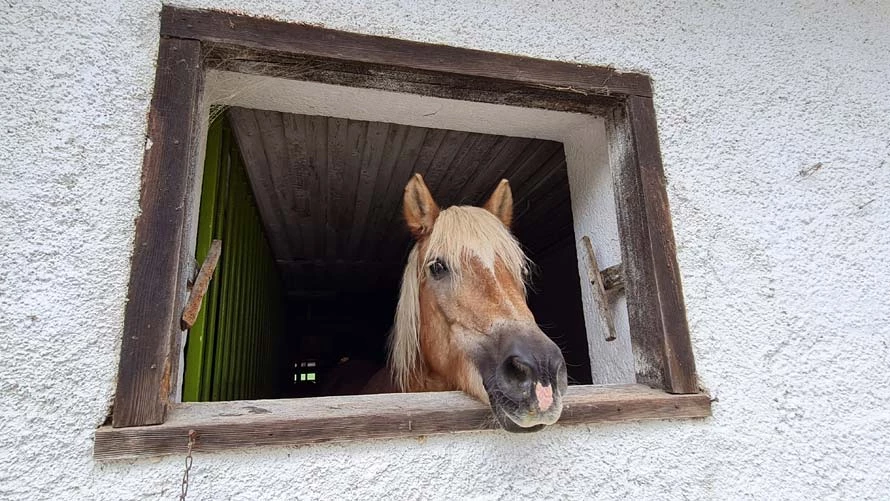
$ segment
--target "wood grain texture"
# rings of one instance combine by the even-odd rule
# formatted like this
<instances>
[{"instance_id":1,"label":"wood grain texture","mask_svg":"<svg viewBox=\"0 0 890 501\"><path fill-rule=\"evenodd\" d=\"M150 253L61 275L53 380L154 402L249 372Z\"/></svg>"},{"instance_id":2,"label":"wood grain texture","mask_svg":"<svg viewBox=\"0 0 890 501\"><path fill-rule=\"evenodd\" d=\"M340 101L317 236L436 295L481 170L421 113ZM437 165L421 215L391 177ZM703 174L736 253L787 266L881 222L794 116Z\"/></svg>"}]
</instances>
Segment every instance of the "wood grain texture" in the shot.
<instances>
[{"instance_id":1,"label":"wood grain texture","mask_svg":"<svg viewBox=\"0 0 890 501\"><path fill-rule=\"evenodd\" d=\"M143 162L140 214L136 224L135 248L132 258L128 300L125 311L124 329L112 424L116 427L158 424L164 421L170 392L171 380L178 362L175 352L180 332L179 322L186 280L181 264L187 189L198 145L196 136L197 112L203 80L199 41L161 38L157 70L147 133L148 143Z\"/></svg>"},{"instance_id":2,"label":"wood grain texture","mask_svg":"<svg viewBox=\"0 0 890 501\"><path fill-rule=\"evenodd\" d=\"M616 201L622 246L623 266L633 349L635 353L638 381L676 393L696 393L698 388L676 256L652 99L632 97L627 100L625 107L617 109L607 124L610 147L610 159L616 181Z\"/></svg>"},{"instance_id":3,"label":"wood grain texture","mask_svg":"<svg viewBox=\"0 0 890 501\"><path fill-rule=\"evenodd\" d=\"M286 215L282 213L282 204L278 197L280 191L276 189L276 181L273 177L272 165L281 159L277 157L268 158L273 153L267 152L264 143L269 140L262 135L255 113L244 111L238 108L233 108L228 112L241 156L248 171L251 187L255 194L262 192L263 196L256 197L262 216L263 223L268 234L288 234L285 230L288 225ZM277 257L285 259L295 254L290 239L272 239L271 243L274 252ZM259 170L255 170L258 166L264 166Z\"/></svg>"},{"instance_id":4,"label":"wood grain texture","mask_svg":"<svg viewBox=\"0 0 890 501\"><path fill-rule=\"evenodd\" d=\"M560 142L423 128L404 125L282 113L233 107L228 111L277 260L292 265L282 268L291 296L329 292L333 284L352 291L371 291L385 283L397 286L411 241L401 214L403 188L415 171L424 175L441 205L464 204L482 205L502 177L510 180L517 201L527 209L517 215L514 227L532 253L572 234L573 230L565 156Z\"/></svg>"},{"instance_id":5,"label":"wood grain texture","mask_svg":"<svg viewBox=\"0 0 890 501\"><path fill-rule=\"evenodd\" d=\"M597 310L599 318L601 322L601 329L605 334L606 341L612 341L616 339L615 328L608 297L606 293L604 284L598 263L592 243L589 237L585 235L582 239L585 248L587 252L588 264L588 276L591 287L592 298Z\"/></svg>"},{"instance_id":6,"label":"wood grain texture","mask_svg":"<svg viewBox=\"0 0 890 501\"><path fill-rule=\"evenodd\" d=\"M675 393L694 393L698 391L696 374L677 259L658 136L654 106L651 98L632 97L627 100L628 117L633 133L633 141L639 171L644 208L648 225L652 264L658 300L658 311L661 318L664 365L665 390Z\"/></svg>"},{"instance_id":7,"label":"wood grain texture","mask_svg":"<svg viewBox=\"0 0 890 501\"><path fill-rule=\"evenodd\" d=\"M280 78L311 81L342 86L367 88L458 100L601 115L614 105L614 98L608 96L576 93L531 86L520 82L422 70L320 57L276 53L265 50L207 42L203 44L205 66L209 69Z\"/></svg>"},{"instance_id":8,"label":"wood grain texture","mask_svg":"<svg viewBox=\"0 0 890 501\"><path fill-rule=\"evenodd\" d=\"M612 171L626 293L631 341L634 357L637 382L659 388L665 388L663 329L652 261L652 253L639 171L632 131L624 106L615 109L606 124L609 147L609 154Z\"/></svg>"},{"instance_id":9,"label":"wood grain texture","mask_svg":"<svg viewBox=\"0 0 890 501\"><path fill-rule=\"evenodd\" d=\"M222 451L247 447L294 445L324 442L419 436L445 433L486 430L497 427L488 407L460 392L389 394L376 395L188 404L177 404L166 423L158 426L120 429L105 426L96 430L94 456L98 461L173 454L185 455L189 430L195 430L198 435L194 449L195 453ZM710 415L710 398L706 394L674 395L640 385L571 386L565 398L563 413L558 425L677 418L702 418Z\"/></svg>"},{"instance_id":10,"label":"wood grain texture","mask_svg":"<svg viewBox=\"0 0 890 501\"><path fill-rule=\"evenodd\" d=\"M604 287L609 294L617 294L623 292L625 287L623 272L623 268L621 264L616 264L601 271L602 278Z\"/></svg>"},{"instance_id":11,"label":"wood grain texture","mask_svg":"<svg viewBox=\"0 0 890 501\"><path fill-rule=\"evenodd\" d=\"M161 15L161 33L165 36L196 39L213 44L250 48L274 54L323 57L338 60L388 66L401 69L427 71L442 74L456 74L494 80L502 80L568 95L651 96L651 84L648 76L636 73L626 73L610 68L536 59L532 58L337 31L318 27L256 18L224 12L191 10L165 6ZM243 54L238 58L244 60Z\"/></svg>"},{"instance_id":12,"label":"wood grain texture","mask_svg":"<svg viewBox=\"0 0 890 501\"><path fill-rule=\"evenodd\" d=\"M190 329L194 324L199 312L212 277L215 271L221 254L222 244L220 240L213 240L209 250L192 287L181 318L181 328L184 330Z\"/></svg>"}]
</instances>

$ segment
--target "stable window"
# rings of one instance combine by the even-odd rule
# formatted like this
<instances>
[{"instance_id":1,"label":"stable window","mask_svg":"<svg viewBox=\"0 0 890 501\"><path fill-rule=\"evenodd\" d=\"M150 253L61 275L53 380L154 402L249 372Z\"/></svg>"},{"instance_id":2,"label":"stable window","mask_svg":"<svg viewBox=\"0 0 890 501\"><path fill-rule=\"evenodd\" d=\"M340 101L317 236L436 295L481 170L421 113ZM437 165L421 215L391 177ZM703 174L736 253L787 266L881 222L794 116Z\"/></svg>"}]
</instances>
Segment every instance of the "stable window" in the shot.
<instances>
[{"instance_id":1,"label":"stable window","mask_svg":"<svg viewBox=\"0 0 890 501\"><path fill-rule=\"evenodd\" d=\"M440 203L481 205L502 178L513 184L514 212L512 228L535 265L528 300L536 319L561 347L573 384L633 382L629 337L615 343L588 343L582 288L578 276L570 178L585 179L578 162L567 162L564 145L558 141L343 118L364 99L378 102L381 109L365 111L367 115L384 116L383 108L397 108L400 97L363 96L360 90L349 100L330 100L323 86L308 84L293 90L260 85L266 94L301 95L309 102L338 102L325 116L228 106L213 108L205 157L197 224L196 259L204 261L213 240L219 240L225 251L196 321L186 336L183 401L212 401L356 394L385 365L387 336L393 321L401 278L412 241L401 215L403 188L414 172L423 175ZM294 375L293 382L277 377L289 375L279 367L310 359L317 365L317 375ZM214 75L207 81L210 89L229 88ZM576 192L576 199L592 198L582 187L596 184L584 182ZM478 112L466 108L454 116L469 118ZM546 128L530 129L524 133L548 135ZM411 122L411 117L391 114L390 119ZM604 348L612 348L612 359L605 357ZM522 121L505 115L504 120Z\"/></svg>"},{"instance_id":2,"label":"stable window","mask_svg":"<svg viewBox=\"0 0 890 501\"><path fill-rule=\"evenodd\" d=\"M324 150L326 155L352 154L336 146L359 134L383 131L382 146L393 135L414 152L414 164L391 165L389 180L347 186L370 186L373 193L402 191L397 172L410 174L416 163L448 180L451 203L477 203L477 195L513 167L513 174L529 183L510 181L518 195L518 238L543 268L540 298L529 298L532 309L541 318L570 323L562 329L573 334L566 358L577 356L573 385L564 400L563 423L706 416L710 414L710 400L697 386L663 178L649 77L607 69L336 32L319 28L206 11L163 8L156 87L149 122L140 209L112 425L97 430L95 454L100 459L184 452L190 430L197 432L196 450L217 450L259 444L293 444L355 438L412 436L490 427L490 409L458 392L244 400L318 394L330 365L354 355L320 347L314 332L333 332L342 326L324 324L323 312L387 277L407 246L385 245L369 236L336 233L345 206L359 215L376 214L357 227L403 238L393 205L379 211L322 198L327 213L313 211L312 193L304 198L276 190L276 186L303 186L300 164L284 170L276 162L313 154L287 151L287 147ZM191 333L182 331L180 318L198 257L208 255L211 241L225 233L220 264ZM462 147L442 148L449 141L472 139L479 157L464 178L450 170ZM325 274L363 277L349 289L342 281L332 290L317 286L331 282ZM350 261L329 250L373 249L373 254ZM357 181L368 169L346 169L332 178ZM454 152L433 169L439 151ZM269 372L267 358L285 353ZM358 320L371 324L378 321L371 312ZM289 137L296 130L304 130L303 142ZM360 262L367 273L356 274L350 267ZM363 198L347 189L341 192L357 202ZM314 122L313 146L305 133ZM430 151L425 165L416 151ZM411 154L392 155L392 162L411 157ZM294 333L294 317L304 322ZM392 309L373 307L391 317ZM305 217L286 217L284 209Z\"/></svg>"}]
</instances>

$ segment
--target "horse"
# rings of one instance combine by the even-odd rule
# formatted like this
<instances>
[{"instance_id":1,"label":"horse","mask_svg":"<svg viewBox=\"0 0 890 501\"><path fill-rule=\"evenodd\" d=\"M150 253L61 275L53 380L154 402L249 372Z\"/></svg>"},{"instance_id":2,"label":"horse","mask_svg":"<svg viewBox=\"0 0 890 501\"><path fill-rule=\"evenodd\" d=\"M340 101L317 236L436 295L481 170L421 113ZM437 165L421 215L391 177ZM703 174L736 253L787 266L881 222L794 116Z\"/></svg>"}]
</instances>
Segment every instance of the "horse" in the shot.
<instances>
[{"instance_id":1,"label":"horse","mask_svg":"<svg viewBox=\"0 0 890 501\"><path fill-rule=\"evenodd\" d=\"M566 365L559 347L542 332L526 302L526 284L530 262L510 230L513 216L513 197L508 181L502 179L483 207L455 206L440 210L420 174L414 174L405 187L403 199L403 215L414 241L403 273L395 318L388 345L387 379L401 392L462 391L488 405L500 426L511 433L537 431L559 420L567 387ZM380 377L374 376L368 386L380 385Z\"/></svg>"}]
</instances>

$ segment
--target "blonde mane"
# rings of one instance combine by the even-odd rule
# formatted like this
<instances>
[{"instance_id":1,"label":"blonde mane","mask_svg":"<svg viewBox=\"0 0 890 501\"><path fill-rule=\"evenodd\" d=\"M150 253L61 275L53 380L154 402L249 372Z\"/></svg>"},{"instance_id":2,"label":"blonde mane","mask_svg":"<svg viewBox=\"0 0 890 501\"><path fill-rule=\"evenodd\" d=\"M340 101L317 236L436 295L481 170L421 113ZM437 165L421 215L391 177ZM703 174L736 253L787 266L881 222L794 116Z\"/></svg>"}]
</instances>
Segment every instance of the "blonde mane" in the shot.
<instances>
[{"instance_id":1,"label":"blonde mane","mask_svg":"<svg viewBox=\"0 0 890 501\"><path fill-rule=\"evenodd\" d=\"M463 269L470 259L478 258L487 269L492 269L499 258L517 282L523 284L529 268L529 261L514 237L499 219L483 208L467 206L454 206L440 212L432 229L424 255L420 257L416 243L411 251L403 274L399 299L389 345L389 361L395 384L403 391L408 391L413 380L420 375L423 365L420 343L420 306L419 293L422 274L432 259L442 259L447 263L455 285L460 281Z\"/></svg>"}]
</instances>

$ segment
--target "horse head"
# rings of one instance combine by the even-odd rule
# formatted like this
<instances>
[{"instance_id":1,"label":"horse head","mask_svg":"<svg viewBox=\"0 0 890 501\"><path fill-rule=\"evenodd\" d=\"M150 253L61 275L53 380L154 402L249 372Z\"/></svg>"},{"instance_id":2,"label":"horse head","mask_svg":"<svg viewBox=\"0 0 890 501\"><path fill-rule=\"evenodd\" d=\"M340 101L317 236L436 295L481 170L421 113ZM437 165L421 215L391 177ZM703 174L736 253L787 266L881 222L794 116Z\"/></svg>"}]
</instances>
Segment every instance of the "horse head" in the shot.
<instances>
[{"instance_id":1,"label":"horse head","mask_svg":"<svg viewBox=\"0 0 890 501\"><path fill-rule=\"evenodd\" d=\"M490 405L495 417L502 427L512 432L535 431L556 422L562 412L562 399L567 387L566 365L560 350L539 328L526 302L526 280L530 263L510 231L513 208L512 194L508 182L503 179L483 207L457 206L440 209L420 175L416 173L405 188L403 204L404 215L415 242L404 271L395 324L390 341L390 363L396 383L402 391L429 391L460 390Z\"/></svg>"}]
</instances>

